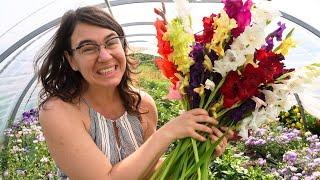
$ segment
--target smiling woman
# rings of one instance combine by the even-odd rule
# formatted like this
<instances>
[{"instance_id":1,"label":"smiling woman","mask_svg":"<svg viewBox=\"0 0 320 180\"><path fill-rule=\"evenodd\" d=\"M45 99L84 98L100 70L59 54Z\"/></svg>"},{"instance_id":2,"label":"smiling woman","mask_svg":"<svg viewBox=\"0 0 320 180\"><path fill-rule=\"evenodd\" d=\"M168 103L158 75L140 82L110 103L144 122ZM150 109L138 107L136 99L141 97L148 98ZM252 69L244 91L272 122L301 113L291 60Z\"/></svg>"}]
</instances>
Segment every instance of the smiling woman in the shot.
<instances>
[{"instance_id":1,"label":"smiling woman","mask_svg":"<svg viewBox=\"0 0 320 180\"><path fill-rule=\"evenodd\" d=\"M52 157L59 167L59 179L65 179L69 178L76 179L145 179L150 176L160 161L161 156L172 142L178 139L189 137L202 141L206 140L200 133L201 131L210 133L212 139L216 139L224 134L220 130L211 125L217 123L215 119L211 118L205 110L199 109L194 109L183 113L156 131L157 111L153 99L146 93L132 86L131 79L132 70L135 64L127 55L128 47L124 32L119 24L108 14L99 8L91 7L83 7L73 11L68 11L62 18L60 26L52 39L37 59L36 64L39 68L38 75L43 87L40 93L41 100L40 105L39 120ZM227 140L225 136L221 145L215 150L215 155L221 155L227 144ZM211 127L204 125L204 121Z\"/></svg>"}]
</instances>

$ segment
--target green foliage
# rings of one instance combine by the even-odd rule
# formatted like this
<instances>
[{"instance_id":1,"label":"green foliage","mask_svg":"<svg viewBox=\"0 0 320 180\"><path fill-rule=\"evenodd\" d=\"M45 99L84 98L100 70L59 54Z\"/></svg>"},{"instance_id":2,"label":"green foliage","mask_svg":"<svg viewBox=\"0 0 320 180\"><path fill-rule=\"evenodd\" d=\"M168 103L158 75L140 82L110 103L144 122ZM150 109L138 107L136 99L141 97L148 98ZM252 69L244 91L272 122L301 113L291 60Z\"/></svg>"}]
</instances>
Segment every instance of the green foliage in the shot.
<instances>
[{"instance_id":1,"label":"green foliage","mask_svg":"<svg viewBox=\"0 0 320 180\"><path fill-rule=\"evenodd\" d=\"M165 96L168 94L169 82L162 77L160 73L157 69L154 64L148 64L150 65L143 64L145 65L140 65L139 70L141 72L139 75L139 86L144 89L147 93L151 95L155 101L158 111L158 115L159 119L158 123L158 127L160 127L166 123L166 122L175 117L178 116L180 108L179 103L178 101L174 101L166 99Z\"/></svg>"},{"instance_id":2,"label":"green foliage","mask_svg":"<svg viewBox=\"0 0 320 180\"><path fill-rule=\"evenodd\" d=\"M179 107L179 103L176 101L172 101L164 98L167 94L168 92L167 87L168 89L168 84L167 82L159 81L158 82L145 79L140 79L140 84L144 89L147 92L152 96L155 101L158 111L159 122L158 123L158 127L160 127L165 123L171 119L177 116L179 113L180 108Z\"/></svg>"},{"instance_id":3,"label":"green foliage","mask_svg":"<svg viewBox=\"0 0 320 180\"><path fill-rule=\"evenodd\" d=\"M272 174L269 174L264 171L261 167L254 165L247 166L249 163L250 158L246 156L243 155L243 153L236 154L235 150L237 147L228 146L223 156L217 158L213 161L212 162L210 166L210 169L212 173L212 179L214 179L221 180L219 179L232 180L236 179L239 180L249 180L253 179L270 180L273 178Z\"/></svg>"},{"instance_id":4,"label":"green foliage","mask_svg":"<svg viewBox=\"0 0 320 180\"><path fill-rule=\"evenodd\" d=\"M137 53L133 53L135 54L130 54L130 57L134 59L139 61L141 64L145 64L145 63L149 64L153 64L153 60L157 57L156 56L147 54Z\"/></svg>"}]
</instances>

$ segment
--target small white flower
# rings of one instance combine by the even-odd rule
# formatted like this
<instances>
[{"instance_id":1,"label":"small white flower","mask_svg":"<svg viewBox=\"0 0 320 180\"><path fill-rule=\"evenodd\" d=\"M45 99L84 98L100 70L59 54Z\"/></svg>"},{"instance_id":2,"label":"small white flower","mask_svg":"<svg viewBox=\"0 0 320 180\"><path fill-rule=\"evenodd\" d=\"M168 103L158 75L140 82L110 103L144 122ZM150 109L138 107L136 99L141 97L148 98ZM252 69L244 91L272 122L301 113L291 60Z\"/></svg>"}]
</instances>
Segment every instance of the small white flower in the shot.
<instances>
[{"instance_id":1,"label":"small white flower","mask_svg":"<svg viewBox=\"0 0 320 180\"><path fill-rule=\"evenodd\" d=\"M45 163L49 161L50 160L46 157L42 157L40 161L40 162L44 162Z\"/></svg>"},{"instance_id":2,"label":"small white flower","mask_svg":"<svg viewBox=\"0 0 320 180\"><path fill-rule=\"evenodd\" d=\"M3 173L4 178L5 177L9 175L9 171L7 170L6 169Z\"/></svg>"},{"instance_id":3,"label":"small white flower","mask_svg":"<svg viewBox=\"0 0 320 180\"><path fill-rule=\"evenodd\" d=\"M55 179L54 178L54 177L52 173L50 173L47 175L49 180Z\"/></svg>"},{"instance_id":4,"label":"small white flower","mask_svg":"<svg viewBox=\"0 0 320 180\"><path fill-rule=\"evenodd\" d=\"M312 176L316 177L320 177L320 172L318 171L316 171L312 173Z\"/></svg>"},{"instance_id":5,"label":"small white flower","mask_svg":"<svg viewBox=\"0 0 320 180\"><path fill-rule=\"evenodd\" d=\"M309 131L308 131L306 132L305 132L304 136L307 137L311 136L313 134Z\"/></svg>"},{"instance_id":6,"label":"small white flower","mask_svg":"<svg viewBox=\"0 0 320 180\"><path fill-rule=\"evenodd\" d=\"M38 143L40 141L37 140L33 140L33 143Z\"/></svg>"},{"instance_id":7,"label":"small white flower","mask_svg":"<svg viewBox=\"0 0 320 180\"><path fill-rule=\"evenodd\" d=\"M36 136L37 140L41 142L46 140L45 139L45 138L42 133L40 134L39 134Z\"/></svg>"},{"instance_id":8,"label":"small white flower","mask_svg":"<svg viewBox=\"0 0 320 180\"><path fill-rule=\"evenodd\" d=\"M215 83L209 79L208 78L205 82L205 89L212 90L215 88Z\"/></svg>"},{"instance_id":9,"label":"small white flower","mask_svg":"<svg viewBox=\"0 0 320 180\"><path fill-rule=\"evenodd\" d=\"M12 150L14 153L19 151L21 149L19 147L15 145L15 146L12 147Z\"/></svg>"}]
</instances>

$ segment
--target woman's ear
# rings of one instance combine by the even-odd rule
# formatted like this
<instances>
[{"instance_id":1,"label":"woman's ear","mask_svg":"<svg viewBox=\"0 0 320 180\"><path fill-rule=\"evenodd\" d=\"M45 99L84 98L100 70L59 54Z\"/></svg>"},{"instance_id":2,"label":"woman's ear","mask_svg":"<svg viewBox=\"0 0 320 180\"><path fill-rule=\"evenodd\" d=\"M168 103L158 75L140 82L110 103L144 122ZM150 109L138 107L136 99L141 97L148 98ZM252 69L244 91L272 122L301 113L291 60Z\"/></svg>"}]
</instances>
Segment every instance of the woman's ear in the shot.
<instances>
[{"instance_id":1,"label":"woman's ear","mask_svg":"<svg viewBox=\"0 0 320 180\"><path fill-rule=\"evenodd\" d=\"M75 62L71 56L70 56L69 52L65 51L64 52L64 58L67 59L68 62L71 67L74 71L78 71L78 68Z\"/></svg>"}]
</instances>

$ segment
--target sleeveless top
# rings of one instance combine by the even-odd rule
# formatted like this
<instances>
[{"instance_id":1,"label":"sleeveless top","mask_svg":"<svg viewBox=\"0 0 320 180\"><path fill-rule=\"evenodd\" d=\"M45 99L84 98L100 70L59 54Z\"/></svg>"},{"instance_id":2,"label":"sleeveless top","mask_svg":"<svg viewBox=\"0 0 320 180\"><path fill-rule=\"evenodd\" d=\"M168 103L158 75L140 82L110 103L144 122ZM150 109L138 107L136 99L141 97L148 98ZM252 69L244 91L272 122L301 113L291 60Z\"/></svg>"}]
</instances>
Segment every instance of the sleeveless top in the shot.
<instances>
[{"instance_id":1,"label":"sleeveless top","mask_svg":"<svg viewBox=\"0 0 320 180\"><path fill-rule=\"evenodd\" d=\"M128 156L139 148L143 142L143 131L141 123L138 117L128 114L126 110L122 116L115 120L108 119L103 116L92 108L85 99L82 98L83 102L87 105L89 109L90 121L90 128L89 132L92 139L100 150L103 152L110 161L112 165L114 165ZM58 179L65 180L69 179L58 167ZM118 128L119 147L117 143L117 136L114 130L114 125L117 130Z\"/></svg>"}]
</instances>

